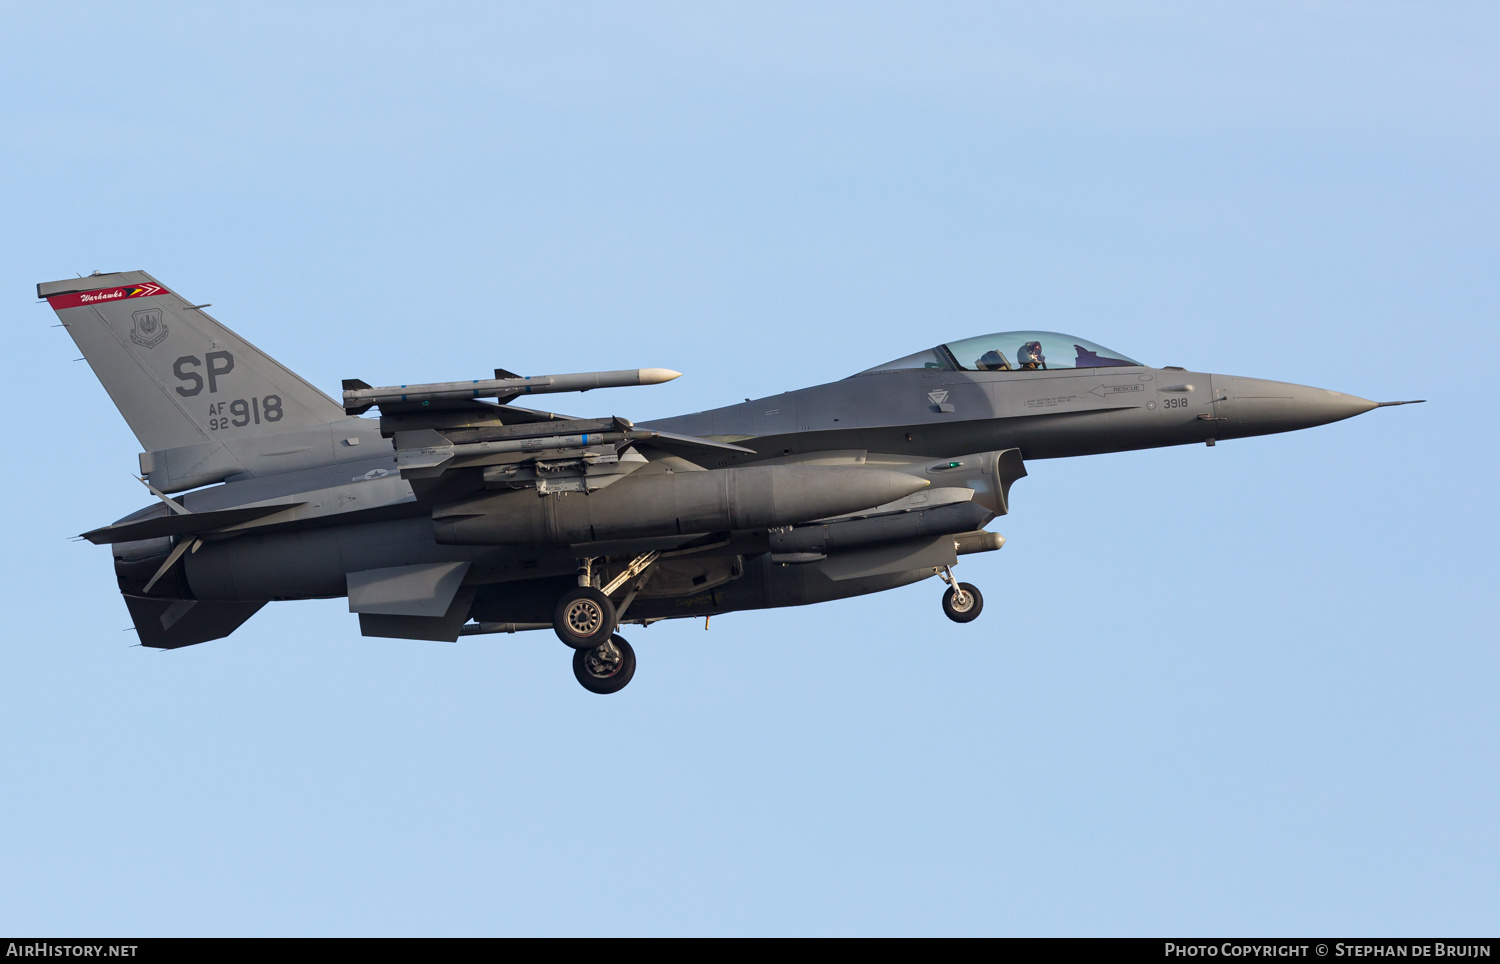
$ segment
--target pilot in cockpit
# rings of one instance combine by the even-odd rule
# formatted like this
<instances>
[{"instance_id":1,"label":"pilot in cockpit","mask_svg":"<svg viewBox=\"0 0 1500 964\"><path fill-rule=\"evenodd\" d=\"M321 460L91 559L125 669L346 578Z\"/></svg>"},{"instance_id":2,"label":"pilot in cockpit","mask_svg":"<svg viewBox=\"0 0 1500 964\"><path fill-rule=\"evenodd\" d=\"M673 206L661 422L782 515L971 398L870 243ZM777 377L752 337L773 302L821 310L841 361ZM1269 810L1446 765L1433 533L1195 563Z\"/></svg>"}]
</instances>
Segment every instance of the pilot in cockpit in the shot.
<instances>
[{"instance_id":1,"label":"pilot in cockpit","mask_svg":"<svg viewBox=\"0 0 1500 964\"><path fill-rule=\"evenodd\" d=\"M1017 358L1019 365L1019 370L1040 370L1046 368L1045 358L1042 349L1041 343L1037 341L1029 341L1022 345L1018 351Z\"/></svg>"}]
</instances>

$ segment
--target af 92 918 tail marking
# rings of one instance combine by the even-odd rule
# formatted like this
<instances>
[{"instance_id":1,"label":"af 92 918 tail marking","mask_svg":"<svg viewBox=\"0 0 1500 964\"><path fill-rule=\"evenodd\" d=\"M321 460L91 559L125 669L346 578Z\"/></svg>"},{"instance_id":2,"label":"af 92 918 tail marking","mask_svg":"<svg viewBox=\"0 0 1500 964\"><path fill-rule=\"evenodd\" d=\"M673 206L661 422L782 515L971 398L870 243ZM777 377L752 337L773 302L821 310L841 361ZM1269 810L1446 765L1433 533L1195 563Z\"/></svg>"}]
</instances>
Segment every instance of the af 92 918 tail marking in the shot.
<instances>
[{"instance_id":1,"label":"af 92 918 tail marking","mask_svg":"<svg viewBox=\"0 0 1500 964\"><path fill-rule=\"evenodd\" d=\"M253 423L259 425L263 421L270 423L279 422L283 416L282 401L279 395L269 394L262 398L236 399L228 402L222 401L210 403L209 410L209 427L212 432L231 427L244 427Z\"/></svg>"}]
</instances>

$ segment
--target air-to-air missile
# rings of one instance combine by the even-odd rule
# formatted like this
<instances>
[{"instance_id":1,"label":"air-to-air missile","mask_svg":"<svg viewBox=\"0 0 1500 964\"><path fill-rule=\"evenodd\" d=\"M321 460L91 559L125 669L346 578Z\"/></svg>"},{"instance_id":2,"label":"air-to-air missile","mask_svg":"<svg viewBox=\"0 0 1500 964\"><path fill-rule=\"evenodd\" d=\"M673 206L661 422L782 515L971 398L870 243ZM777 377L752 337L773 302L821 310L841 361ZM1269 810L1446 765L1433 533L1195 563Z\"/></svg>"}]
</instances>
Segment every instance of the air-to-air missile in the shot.
<instances>
[{"instance_id":1,"label":"air-to-air missile","mask_svg":"<svg viewBox=\"0 0 1500 964\"><path fill-rule=\"evenodd\" d=\"M935 346L824 385L638 426L625 418L576 418L511 405L523 396L664 383L679 373L659 368L523 377L499 368L491 379L378 387L350 379L337 403L142 271L39 284L142 445L140 471L156 502L84 537L113 547L118 583L143 645L170 649L227 636L270 600L345 596L365 635L431 640L549 628L573 650L574 676L593 693L615 693L631 680L637 660L619 625L846 598L938 577L947 584L942 610L957 623L976 619L984 603L978 589L952 577L959 556L1001 548L1005 539L985 527L1009 510L1009 487L1026 473L1025 460L1217 441L1311 427L1389 405L1307 386L1149 366L1078 337L1040 331L1002 332Z\"/></svg>"},{"instance_id":2,"label":"air-to-air missile","mask_svg":"<svg viewBox=\"0 0 1500 964\"><path fill-rule=\"evenodd\" d=\"M348 379L343 382L343 401L346 414L358 415L372 407L474 399L496 398L513 399L523 395L580 392L596 389L660 384L680 377L681 373L663 368L638 369L549 375L525 377L497 369L493 379L408 385L374 388L358 379Z\"/></svg>"}]
</instances>

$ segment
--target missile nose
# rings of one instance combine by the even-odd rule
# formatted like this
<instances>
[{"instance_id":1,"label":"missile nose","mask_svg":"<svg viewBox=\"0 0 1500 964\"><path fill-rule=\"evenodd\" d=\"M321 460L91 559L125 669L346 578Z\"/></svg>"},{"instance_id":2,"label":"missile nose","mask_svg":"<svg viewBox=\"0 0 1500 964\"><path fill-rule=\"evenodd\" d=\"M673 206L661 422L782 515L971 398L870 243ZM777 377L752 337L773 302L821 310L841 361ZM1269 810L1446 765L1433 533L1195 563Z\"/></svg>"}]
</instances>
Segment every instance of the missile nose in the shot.
<instances>
[{"instance_id":1,"label":"missile nose","mask_svg":"<svg viewBox=\"0 0 1500 964\"><path fill-rule=\"evenodd\" d=\"M644 385L660 384L680 377L681 373L673 370L662 368L644 368L638 370L639 378L639 384Z\"/></svg>"},{"instance_id":2,"label":"missile nose","mask_svg":"<svg viewBox=\"0 0 1500 964\"><path fill-rule=\"evenodd\" d=\"M1216 392L1216 396L1244 434L1263 434L1302 429L1345 419L1373 410L1378 404L1368 399L1331 390L1289 383L1249 378L1236 377L1227 379L1227 391Z\"/></svg>"}]
</instances>

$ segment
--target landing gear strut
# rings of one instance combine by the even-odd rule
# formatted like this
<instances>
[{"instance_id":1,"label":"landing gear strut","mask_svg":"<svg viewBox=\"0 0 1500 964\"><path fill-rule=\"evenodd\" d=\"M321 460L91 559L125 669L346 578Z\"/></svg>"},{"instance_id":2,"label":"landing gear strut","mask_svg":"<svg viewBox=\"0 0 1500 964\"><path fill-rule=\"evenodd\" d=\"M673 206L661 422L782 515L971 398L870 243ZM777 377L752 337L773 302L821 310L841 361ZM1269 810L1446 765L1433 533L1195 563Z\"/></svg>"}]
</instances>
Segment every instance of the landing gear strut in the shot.
<instances>
[{"instance_id":1,"label":"landing gear strut","mask_svg":"<svg viewBox=\"0 0 1500 964\"><path fill-rule=\"evenodd\" d=\"M959 623L965 623L975 620L980 614L983 607L983 597L979 590L971 584L956 582L948 566L944 566L939 573L941 579L951 587L945 593L942 600L943 611L948 618Z\"/></svg>"},{"instance_id":2,"label":"landing gear strut","mask_svg":"<svg viewBox=\"0 0 1500 964\"><path fill-rule=\"evenodd\" d=\"M572 660L575 677L584 688L595 694L612 694L624 688L632 679L636 666L636 657L632 647L624 638L618 635L612 635L601 645L592 649L576 649Z\"/></svg>"}]
</instances>

